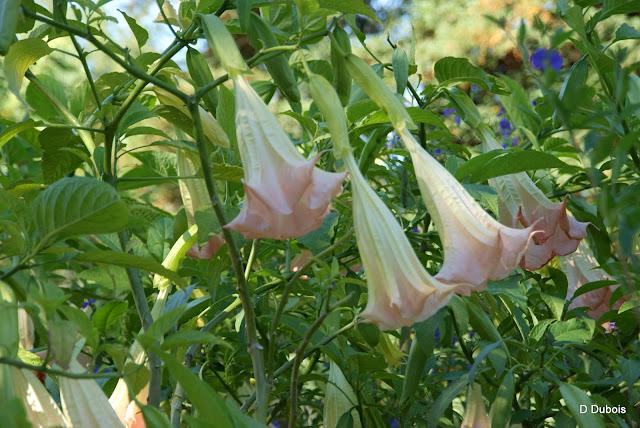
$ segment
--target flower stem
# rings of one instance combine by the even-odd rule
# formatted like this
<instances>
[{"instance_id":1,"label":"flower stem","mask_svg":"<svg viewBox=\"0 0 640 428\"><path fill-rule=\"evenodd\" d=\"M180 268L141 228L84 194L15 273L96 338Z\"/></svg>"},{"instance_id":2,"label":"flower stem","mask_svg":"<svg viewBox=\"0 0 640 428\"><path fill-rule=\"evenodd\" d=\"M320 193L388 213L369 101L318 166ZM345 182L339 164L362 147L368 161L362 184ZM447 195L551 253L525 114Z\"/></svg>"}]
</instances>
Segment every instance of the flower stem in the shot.
<instances>
[{"instance_id":1,"label":"flower stem","mask_svg":"<svg viewBox=\"0 0 640 428\"><path fill-rule=\"evenodd\" d=\"M223 227L222 232L229 249L229 254L236 279L237 291L243 308L247 337L248 349L252 362L256 387L256 397L257 407L255 418L261 422L265 421L268 409L268 387L265 374L263 352L263 348L258 339L255 314L245 278L242 260L233 236L231 232ZM208 148L205 141L197 100L195 97L189 100L188 106L193 120L196 139L205 182L212 206L218 222L223 226L227 223L222 205L215 188L215 184L209 160Z\"/></svg>"}]
</instances>

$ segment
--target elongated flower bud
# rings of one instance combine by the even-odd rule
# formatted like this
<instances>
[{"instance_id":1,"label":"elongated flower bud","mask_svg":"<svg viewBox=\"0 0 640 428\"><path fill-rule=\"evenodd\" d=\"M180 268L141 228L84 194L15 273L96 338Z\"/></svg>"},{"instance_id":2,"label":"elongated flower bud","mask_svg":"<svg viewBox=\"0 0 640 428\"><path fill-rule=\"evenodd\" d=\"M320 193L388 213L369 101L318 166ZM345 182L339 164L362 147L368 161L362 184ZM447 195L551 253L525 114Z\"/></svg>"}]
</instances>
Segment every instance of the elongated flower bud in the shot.
<instances>
[{"instance_id":1,"label":"elongated flower bud","mask_svg":"<svg viewBox=\"0 0 640 428\"><path fill-rule=\"evenodd\" d=\"M568 256L560 258L560 265L567 278L568 286L566 300L571 300L578 289L585 284L598 281L609 280L612 278L601 268L587 244L583 240L574 253ZM594 319L598 319L607 312L612 309L616 309L620 307L625 299L618 300L614 305L609 305L613 292L617 289L617 285L609 285L580 295L571 301L568 309L572 309L580 307L587 307L587 314Z\"/></svg>"},{"instance_id":2,"label":"elongated flower bud","mask_svg":"<svg viewBox=\"0 0 640 428\"><path fill-rule=\"evenodd\" d=\"M336 158L341 159L345 158L352 151L349 142L347 125L344 110L336 92L328 81L323 77L317 74L309 73L309 89L314 101L325 116L325 120L329 128L332 139L334 151Z\"/></svg>"},{"instance_id":3,"label":"elongated flower bud","mask_svg":"<svg viewBox=\"0 0 640 428\"><path fill-rule=\"evenodd\" d=\"M342 415L347 412L351 412L353 420L353 427L358 428L362 427L357 409L358 399L353 389L336 363L331 361L329 365L329 371L324 402L323 425L328 428L337 427Z\"/></svg>"},{"instance_id":4,"label":"elongated flower bud","mask_svg":"<svg viewBox=\"0 0 640 428\"><path fill-rule=\"evenodd\" d=\"M528 246L533 234L533 228L515 229L502 225L486 212L482 208L455 178L435 159L422 148L408 131L404 129L399 131L400 136L411 155L419 187L428 211L431 215L444 247L444 262L436 277L443 282L460 285L458 292L465 294L471 291L481 289L486 285L487 280L499 280L510 274L519 264Z\"/></svg>"},{"instance_id":5,"label":"elongated flower bud","mask_svg":"<svg viewBox=\"0 0 640 428\"><path fill-rule=\"evenodd\" d=\"M527 227L534 225L534 230L538 232L533 238L533 245L529 246L521 262L523 268L531 270L539 269L557 255L566 255L575 251L582 239L586 237L586 229L589 223L579 222L568 213L566 207L566 200L560 203L551 202L525 172L497 177L489 180L489 184L496 189L500 203L500 218L503 223L512 227L522 226ZM482 146L484 151L496 150L500 148L492 131L483 125L478 130L483 142Z\"/></svg>"},{"instance_id":6,"label":"elongated flower bud","mask_svg":"<svg viewBox=\"0 0 640 428\"><path fill-rule=\"evenodd\" d=\"M403 231L389 210L368 184L360 172L353 156L348 156L346 162L351 179L353 198L353 215L357 242L368 285L368 301L362 317L376 324L383 329L394 329L427 319L447 303L455 288L444 284L429 275L418 259Z\"/></svg>"},{"instance_id":7,"label":"elongated flower bud","mask_svg":"<svg viewBox=\"0 0 640 428\"><path fill-rule=\"evenodd\" d=\"M328 212L331 199L339 193L345 174L326 172L314 167L320 156L307 160L295 148L275 117L247 81L238 76L234 81L236 90L236 127L239 147L244 169L244 185L246 201L239 215L225 227L238 231L249 239L262 238L284 239L301 236L318 228Z\"/></svg>"},{"instance_id":8,"label":"elongated flower bud","mask_svg":"<svg viewBox=\"0 0 640 428\"><path fill-rule=\"evenodd\" d=\"M468 388L467 401L465 408L465 415L460 428L491 428L491 422L486 410L482 395L482 387L478 384L474 384Z\"/></svg>"},{"instance_id":9,"label":"elongated flower bud","mask_svg":"<svg viewBox=\"0 0 640 428\"><path fill-rule=\"evenodd\" d=\"M207 140L212 143L225 148L229 148L229 140L224 130L214 117L200 106L199 107L199 111L202 123L204 134ZM188 117L191 117L189 109L179 98L162 88L154 87L153 90L157 97L160 103L171 107L175 108Z\"/></svg>"},{"instance_id":10,"label":"elongated flower bud","mask_svg":"<svg viewBox=\"0 0 640 428\"><path fill-rule=\"evenodd\" d=\"M174 244L165 258L162 263L163 267L173 271L177 271L180 264L185 257L187 253L197 242L197 233L198 229L197 225L192 225ZM127 418L132 412L135 414L135 402L129 398L129 393L127 385L124 379L120 379L109 398L109 402L115 411L122 423L126 424ZM171 283L166 277L156 274L153 278L153 287L159 290L156 300L152 308L151 313L153 319L157 319L163 312L167 299L172 289ZM130 348L129 353L131 360L137 364L143 364L145 360L146 355L140 343L135 340L133 344ZM144 403L146 402L146 394L143 387L143 392L138 394L138 400Z\"/></svg>"},{"instance_id":11,"label":"elongated flower bud","mask_svg":"<svg viewBox=\"0 0 640 428\"><path fill-rule=\"evenodd\" d=\"M11 367L14 391L16 397L20 397L23 401L28 421L35 427L42 428L65 427L71 427L70 423L63 414L52 397L32 371L28 370Z\"/></svg>"},{"instance_id":12,"label":"elongated flower bud","mask_svg":"<svg viewBox=\"0 0 640 428\"><path fill-rule=\"evenodd\" d=\"M200 211L211 211L211 204L204 179L200 178L180 180L179 187L186 213L189 226L196 224L196 213ZM191 247L187 253L189 257L197 259L206 260L210 259L225 243L224 239L219 235L211 235L208 241L201 248L197 242ZM187 151L183 149L179 149L177 153L177 171L180 176L194 176L198 174L197 163L197 157L192 155Z\"/></svg>"},{"instance_id":13,"label":"elongated flower bud","mask_svg":"<svg viewBox=\"0 0 640 428\"><path fill-rule=\"evenodd\" d=\"M346 55L346 65L349 72L360 88L380 107L387 111L391 123L397 128L407 127L411 129L415 128L411 118L401 102L394 93L389 90L380 77L376 74L372 68L361 59L353 54Z\"/></svg>"},{"instance_id":14,"label":"elongated flower bud","mask_svg":"<svg viewBox=\"0 0 640 428\"><path fill-rule=\"evenodd\" d=\"M107 428L124 427L99 385L93 379L80 379L64 377L60 377L59 382L63 411L72 426L85 427ZM71 372L81 373L85 370L77 361L73 360L70 364L69 368Z\"/></svg>"},{"instance_id":15,"label":"elongated flower bud","mask_svg":"<svg viewBox=\"0 0 640 428\"><path fill-rule=\"evenodd\" d=\"M233 76L248 70L247 66L231 35L222 21L214 14L210 14L201 16L202 26L209 45L221 61L225 69Z\"/></svg>"}]
</instances>

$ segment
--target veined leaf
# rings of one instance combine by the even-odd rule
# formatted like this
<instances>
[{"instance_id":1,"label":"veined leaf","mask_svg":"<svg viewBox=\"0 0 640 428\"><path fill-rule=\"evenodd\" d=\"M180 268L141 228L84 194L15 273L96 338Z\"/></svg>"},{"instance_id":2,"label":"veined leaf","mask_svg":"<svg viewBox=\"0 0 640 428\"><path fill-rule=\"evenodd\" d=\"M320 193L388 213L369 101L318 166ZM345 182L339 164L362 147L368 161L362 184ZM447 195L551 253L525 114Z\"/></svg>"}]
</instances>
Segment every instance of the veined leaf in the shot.
<instances>
[{"instance_id":1,"label":"veined leaf","mask_svg":"<svg viewBox=\"0 0 640 428\"><path fill-rule=\"evenodd\" d=\"M448 86L457 83L466 82L473 83L482 87L487 90L497 94L507 94L509 93L501 84L498 80L484 72L482 69L472 64L465 58L446 57L436 62L434 69L435 76L442 86Z\"/></svg>"},{"instance_id":2,"label":"veined leaf","mask_svg":"<svg viewBox=\"0 0 640 428\"><path fill-rule=\"evenodd\" d=\"M40 39L26 39L18 41L11 46L8 51L4 61L4 71L7 82L8 88L12 92L18 97L20 96L20 90L24 76L29 67L36 61L52 52L52 50L47 43Z\"/></svg>"},{"instance_id":3,"label":"veined leaf","mask_svg":"<svg viewBox=\"0 0 640 428\"><path fill-rule=\"evenodd\" d=\"M14 40L17 27L20 5L20 0L3 0L0 4L0 54L5 54Z\"/></svg>"},{"instance_id":4,"label":"veined leaf","mask_svg":"<svg viewBox=\"0 0 640 428\"><path fill-rule=\"evenodd\" d=\"M128 221L128 211L126 205L120 198L114 188L107 184L93 178L83 177L70 177L59 180L50 186L34 200L31 207L32 221L40 242L41 248L55 241L77 235L110 233L118 231L125 227Z\"/></svg>"},{"instance_id":5,"label":"veined leaf","mask_svg":"<svg viewBox=\"0 0 640 428\"><path fill-rule=\"evenodd\" d=\"M526 171L542 169L572 167L552 155L544 152L530 150L526 151L515 151L493 150L477 156L471 159L459 167L455 174L456 178L465 180L471 182L481 182L491 178Z\"/></svg>"},{"instance_id":6,"label":"veined leaf","mask_svg":"<svg viewBox=\"0 0 640 428\"><path fill-rule=\"evenodd\" d=\"M173 271L166 268L152 259L144 257L136 256L131 254L107 250L92 250L78 255L74 259L78 261L97 263L102 263L119 266L135 268L158 274L169 279L180 286L185 286L185 281Z\"/></svg>"},{"instance_id":7,"label":"veined leaf","mask_svg":"<svg viewBox=\"0 0 640 428\"><path fill-rule=\"evenodd\" d=\"M133 33L140 50L145 45L148 40L149 36L148 31L138 24L136 20L121 10L118 11L124 16L126 21Z\"/></svg>"},{"instance_id":8,"label":"veined leaf","mask_svg":"<svg viewBox=\"0 0 640 428\"><path fill-rule=\"evenodd\" d=\"M380 22L374 11L361 0L351 0L347 1L337 0L319 0L319 6L322 8L346 14L357 14L366 16L375 21Z\"/></svg>"},{"instance_id":9,"label":"veined leaf","mask_svg":"<svg viewBox=\"0 0 640 428\"><path fill-rule=\"evenodd\" d=\"M559 388L566 405L580 427L589 428L604 428L605 425L600 415L596 413L591 413L590 411L582 412L580 408L582 406L586 406L589 410L593 400L581 389L573 385L564 383L560 383Z\"/></svg>"},{"instance_id":10,"label":"veined leaf","mask_svg":"<svg viewBox=\"0 0 640 428\"><path fill-rule=\"evenodd\" d=\"M0 135L0 149L13 138L25 130L33 128L37 124L32 120L30 119L23 122L17 123L8 127L4 129Z\"/></svg>"}]
</instances>

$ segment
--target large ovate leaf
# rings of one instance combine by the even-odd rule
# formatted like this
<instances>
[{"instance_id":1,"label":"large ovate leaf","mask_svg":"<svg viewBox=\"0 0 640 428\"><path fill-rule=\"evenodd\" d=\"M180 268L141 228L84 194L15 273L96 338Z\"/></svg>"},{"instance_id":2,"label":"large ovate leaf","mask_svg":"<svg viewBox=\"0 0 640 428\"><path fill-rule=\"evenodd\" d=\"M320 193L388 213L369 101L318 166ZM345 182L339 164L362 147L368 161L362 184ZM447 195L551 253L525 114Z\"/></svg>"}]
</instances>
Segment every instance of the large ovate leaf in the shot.
<instances>
[{"instance_id":1,"label":"large ovate leaf","mask_svg":"<svg viewBox=\"0 0 640 428\"><path fill-rule=\"evenodd\" d=\"M0 4L0 55L4 55L11 44L13 43L17 28L20 4L20 0L3 0Z\"/></svg>"},{"instance_id":2,"label":"large ovate leaf","mask_svg":"<svg viewBox=\"0 0 640 428\"><path fill-rule=\"evenodd\" d=\"M120 230L126 226L128 221L128 211L126 205L121 199L113 187L96 179L87 177L71 177L61 179L50 186L33 201L31 208L31 220L41 248L55 241L82 234L98 234L115 232Z\"/></svg>"},{"instance_id":3,"label":"large ovate leaf","mask_svg":"<svg viewBox=\"0 0 640 428\"><path fill-rule=\"evenodd\" d=\"M33 63L52 52L52 48L49 47L47 43L39 39L23 39L11 45L4 60L4 72L8 87L16 96L19 96L24 74Z\"/></svg>"},{"instance_id":4,"label":"large ovate leaf","mask_svg":"<svg viewBox=\"0 0 640 428\"><path fill-rule=\"evenodd\" d=\"M591 412L591 406L593 402L589 396L581 389L573 385L565 383L560 383L559 388L566 405L580 428L604 428L605 426L604 422L599 414Z\"/></svg>"},{"instance_id":5,"label":"large ovate leaf","mask_svg":"<svg viewBox=\"0 0 640 428\"><path fill-rule=\"evenodd\" d=\"M486 73L481 69L470 62L465 58L445 57L436 62L434 69L435 76L442 86L449 86L458 83L468 82L480 86L489 91L499 94L505 94L509 92L494 78Z\"/></svg>"},{"instance_id":6,"label":"large ovate leaf","mask_svg":"<svg viewBox=\"0 0 640 428\"><path fill-rule=\"evenodd\" d=\"M528 151L517 151L493 150L477 156L471 159L459 167L455 174L457 179L472 182L481 182L491 178L526 171L531 171L540 169L557 168L566 168L571 166L552 155L544 152L530 150Z\"/></svg>"}]
</instances>

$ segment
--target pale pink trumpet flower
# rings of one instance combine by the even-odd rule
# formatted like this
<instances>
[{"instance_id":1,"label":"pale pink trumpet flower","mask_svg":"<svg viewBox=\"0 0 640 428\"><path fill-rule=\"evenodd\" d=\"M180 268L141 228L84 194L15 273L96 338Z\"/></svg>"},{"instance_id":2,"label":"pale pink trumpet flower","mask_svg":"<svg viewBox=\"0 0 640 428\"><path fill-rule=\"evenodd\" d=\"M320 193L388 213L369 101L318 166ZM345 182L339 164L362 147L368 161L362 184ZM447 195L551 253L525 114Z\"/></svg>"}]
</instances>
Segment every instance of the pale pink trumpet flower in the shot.
<instances>
[{"instance_id":1,"label":"pale pink trumpet flower","mask_svg":"<svg viewBox=\"0 0 640 428\"><path fill-rule=\"evenodd\" d=\"M521 262L521 267L528 270L535 270L541 268L557 255L563 256L574 252L581 240L586 237L586 230L589 223L579 222L567 212L566 201L555 203L549 200L525 172L497 177L489 180L489 184L497 190L499 201L499 216L503 224L513 227L528 227L532 226L537 233L533 238L533 244L528 247ZM479 131L482 141L483 150L488 151L500 148L492 132L487 128L483 126Z\"/></svg>"},{"instance_id":2,"label":"pale pink trumpet flower","mask_svg":"<svg viewBox=\"0 0 640 428\"><path fill-rule=\"evenodd\" d=\"M395 329L427 319L448 302L455 288L442 283L429 275L419 260L400 226L391 212L368 184L360 172L354 158L350 154L346 159L347 168L351 175L353 202L353 212L356 238L368 284L368 301L365 310L361 313L361 317L376 324L383 330Z\"/></svg>"},{"instance_id":3,"label":"pale pink trumpet flower","mask_svg":"<svg viewBox=\"0 0 640 428\"><path fill-rule=\"evenodd\" d=\"M482 387L478 384L474 384L468 388L467 401L465 408L465 415L460 428L490 428L492 424L484 403L482 395Z\"/></svg>"},{"instance_id":4,"label":"pale pink trumpet flower","mask_svg":"<svg viewBox=\"0 0 640 428\"><path fill-rule=\"evenodd\" d=\"M411 155L419 187L425 203L442 241L444 252L444 263L435 277L444 282L457 285L457 291L460 295L483 289L487 281L503 279L518 267L525 252L535 234L533 226L522 229L511 228L499 223L484 210L452 175L434 158L421 147L406 128L397 128L399 134Z\"/></svg>"},{"instance_id":5,"label":"pale pink trumpet flower","mask_svg":"<svg viewBox=\"0 0 640 428\"><path fill-rule=\"evenodd\" d=\"M418 144L408 128L414 126L408 113L401 101L389 90L377 74L362 60L351 53L345 57L347 68L355 81L372 100L387 112L390 120L411 156L419 186L425 203L443 243L444 251L444 262L436 278L443 282L455 285L457 293L464 294L483 289L488 280L499 280L510 274L519 264L533 234L533 228L515 229L502 225L488 214L482 208L453 176Z\"/></svg>"},{"instance_id":6,"label":"pale pink trumpet flower","mask_svg":"<svg viewBox=\"0 0 640 428\"><path fill-rule=\"evenodd\" d=\"M320 155L307 160L300 154L268 108L246 80L239 76L234 79L236 91L236 132L245 175L244 182L246 201L239 215L225 227L239 232L249 239L265 238L284 239L301 236L318 228L328 212L331 200L340 193L345 174L327 172L315 167Z\"/></svg>"},{"instance_id":7,"label":"pale pink trumpet flower","mask_svg":"<svg viewBox=\"0 0 640 428\"><path fill-rule=\"evenodd\" d=\"M410 243L392 213L369 185L359 169L350 148L345 114L339 99L331 84L322 77L309 72L309 84L311 95L324 116L331 135L336 157L342 160L351 177L353 215L356 239L367 282L368 298L366 308L359 316L385 330L400 328L427 319L448 302L455 289L452 285L444 284L429 275L415 253ZM392 345L385 341L383 351L389 359L394 360L398 357L391 351Z\"/></svg>"},{"instance_id":8,"label":"pale pink trumpet flower","mask_svg":"<svg viewBox=\"0 0 640 428\"><path fill-rule=\"evenodd\" d=\"M571 300L577 290L585 284L598 281L611 280L611 278L604 270L600 268L598 263L586 242L582 242L574 253L560 259L560 265L567 278L568 286L566 300ZM580 307L586 307L588 315L594 319L598 319L607 312L612 309L618 309L624 301L624 299L620 299L611 306L610 302L613 292L617 289L618 285L609 285L588 292L580 295L571 301L567 309L572 309Z\"/></svg>"}]
</instances>

